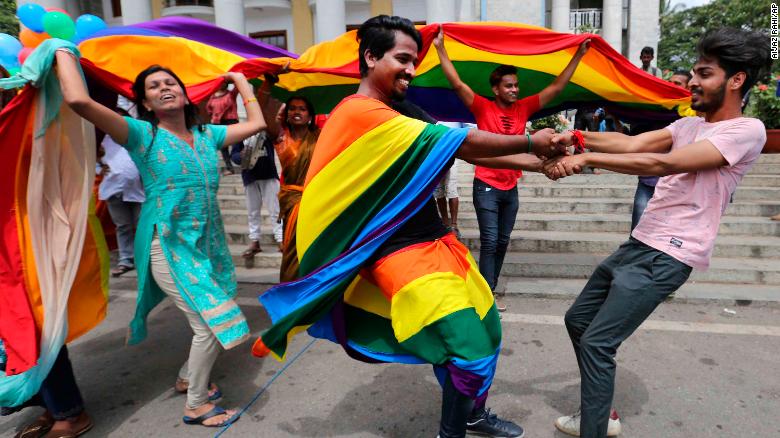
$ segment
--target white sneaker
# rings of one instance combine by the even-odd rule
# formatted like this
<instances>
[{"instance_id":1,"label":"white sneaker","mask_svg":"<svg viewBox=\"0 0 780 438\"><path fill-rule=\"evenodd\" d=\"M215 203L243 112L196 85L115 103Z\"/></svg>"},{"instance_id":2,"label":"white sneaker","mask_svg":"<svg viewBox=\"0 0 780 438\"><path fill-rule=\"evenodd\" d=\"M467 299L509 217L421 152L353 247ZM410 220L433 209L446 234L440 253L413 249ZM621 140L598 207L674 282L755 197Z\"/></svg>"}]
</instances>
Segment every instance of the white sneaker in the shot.
<instances>
[{"instance_id":1,"label":"white sneaker","mask_svg":"<svg viewBox=\"0 0 780 438\"><path fill-rule=\"evenodd\" d=\"M571 416L563 416L556 419L555 426L558 430L566 434L579 437L580 435L580 426L581 414L579 411ZM607 432L607 436L610 437L618 436L622 432L622 428L619 417L615 409L612 409L610 413Z\"/></svg>"}]
</instances>

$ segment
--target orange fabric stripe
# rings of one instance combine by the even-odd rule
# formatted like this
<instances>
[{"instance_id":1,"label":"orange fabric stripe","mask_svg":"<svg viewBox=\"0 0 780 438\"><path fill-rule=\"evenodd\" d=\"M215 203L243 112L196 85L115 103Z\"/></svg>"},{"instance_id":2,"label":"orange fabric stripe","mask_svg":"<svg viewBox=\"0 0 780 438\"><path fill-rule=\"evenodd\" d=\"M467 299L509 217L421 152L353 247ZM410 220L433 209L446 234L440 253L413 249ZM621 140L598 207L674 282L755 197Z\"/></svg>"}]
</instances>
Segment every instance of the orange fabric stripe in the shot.
<instances>
[{"instance_id":1,"label":"orange fabric stripe","mask_svg":"<svg viewBox=\"0 0 780 438\"><path fill-rule=\"evenodd\" d=\"M306 178L305 186L309 183L317 173L321 170L332 160L353 143L362 136L383 123L399 115L399 114L380 101L363 96L353 95L344 99L333 111L331 116L325 124L317 141ZM361 114L360 119L352 116L357 113ZM335 110L342 107L341 111Z\"/></svg>"},{"instance_id":2,"label":"orange fabric stripe","mask_svg":"<svg viewBox=\"0 0 780 438\"><path fill-rule=\"evenodd\" d=\"M369 268L363 270L360 274L380 288L387 299L391 300L396 293L407 284L425 275L438 272L452 272L465 280L470 266L468 259L468 249L459 242L451 233L433 242L427 242L409 246L387 256L381 259Z\"/></svg>"},{"instance_id":3,"label":"orange fabric stripe","mask_svg":"<svg viewBox=\"0 0 780 438\"><path fill-rule=\"evenodd\" d=\"M17 165L16 180L15 186L16 190L15 196L16 202L17 226L19 231L19 239L26 286L29 302L35 322L40 334L43 324L43 308L40 287L37 277L37 269L31 243L31 232L29 226L27 207L27 192L29 172L31 159L32 137L34 119L37 109L37 100L29 114L24 132L24 138L20 146L24 151L20 153Z\"/></svg>"}]
</instances>

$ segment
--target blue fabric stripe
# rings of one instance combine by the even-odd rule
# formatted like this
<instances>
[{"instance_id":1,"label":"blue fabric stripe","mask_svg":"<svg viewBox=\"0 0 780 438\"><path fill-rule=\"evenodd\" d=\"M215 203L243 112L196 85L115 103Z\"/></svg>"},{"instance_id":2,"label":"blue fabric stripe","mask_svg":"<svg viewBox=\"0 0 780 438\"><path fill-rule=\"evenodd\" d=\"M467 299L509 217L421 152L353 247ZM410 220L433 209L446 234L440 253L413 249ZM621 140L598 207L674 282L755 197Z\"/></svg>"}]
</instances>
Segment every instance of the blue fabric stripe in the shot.
<instances>
[{"instance_id":1,"label":"blue fabric stripe","mask_svg":"<svg viewBox=\"0 0 780 438\"><path fill-rule=\"evenodd\" d=\"M414 207L405 218L374 237L364 240L394 220L418 197L421 191L428 187L432 191L434 182L440 175L467 135L468 128L448 129L439 140L433 150L426 158L407 186L373 218L369 222L358 236L350 249L343 255L318 270L299 280L274 287L265 292L259 299L274 322L287 315L331 292L333 288L350 278L354 278L364 262L412 215L422 207L422 203Z\"/></svg>"}]
</instances>

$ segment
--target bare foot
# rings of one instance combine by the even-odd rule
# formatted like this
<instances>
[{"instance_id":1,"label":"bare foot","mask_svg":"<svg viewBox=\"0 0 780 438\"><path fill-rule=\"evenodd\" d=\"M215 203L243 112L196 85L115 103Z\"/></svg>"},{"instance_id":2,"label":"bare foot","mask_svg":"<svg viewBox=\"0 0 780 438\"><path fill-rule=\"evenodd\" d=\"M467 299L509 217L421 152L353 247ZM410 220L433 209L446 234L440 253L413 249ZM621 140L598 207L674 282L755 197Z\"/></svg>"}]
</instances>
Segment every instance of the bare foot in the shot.
<instances>
[{"instance_id":1,"label":"bare foot","mask_svg":"<svg viewBox=\"0 0 780 438\"><path fill-rule=\"evenodd\" d=\"M216 415L203 421L203 426L217 426L226 422L235 415L237 411L233 409L225 410L225 414ZM216 405L212 403L207 403L195 409L189 409L185 408L184 415L194 418L200 417L215 408Z\"/></svg>"}]
</instances>

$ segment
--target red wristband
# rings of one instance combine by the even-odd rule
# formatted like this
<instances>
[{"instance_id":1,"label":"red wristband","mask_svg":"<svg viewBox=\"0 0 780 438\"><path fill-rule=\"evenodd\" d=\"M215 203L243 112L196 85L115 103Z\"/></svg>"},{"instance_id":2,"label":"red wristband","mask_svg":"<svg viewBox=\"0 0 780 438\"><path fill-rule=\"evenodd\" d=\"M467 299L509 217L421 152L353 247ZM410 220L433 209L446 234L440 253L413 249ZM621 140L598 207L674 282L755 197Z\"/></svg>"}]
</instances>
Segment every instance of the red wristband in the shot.
<instances>
[{"instance_id":1,"label":"red wristband","mask_svg":"<svg viewBox=\"0 0 780 438\"><path fill-rule=\"evenodd\" d=\"M585 153L585 142L583 134L580 130L570 130L574 138L573 141L573 145L575 149L575 153Z\"/></svg>"}]
</instances>

